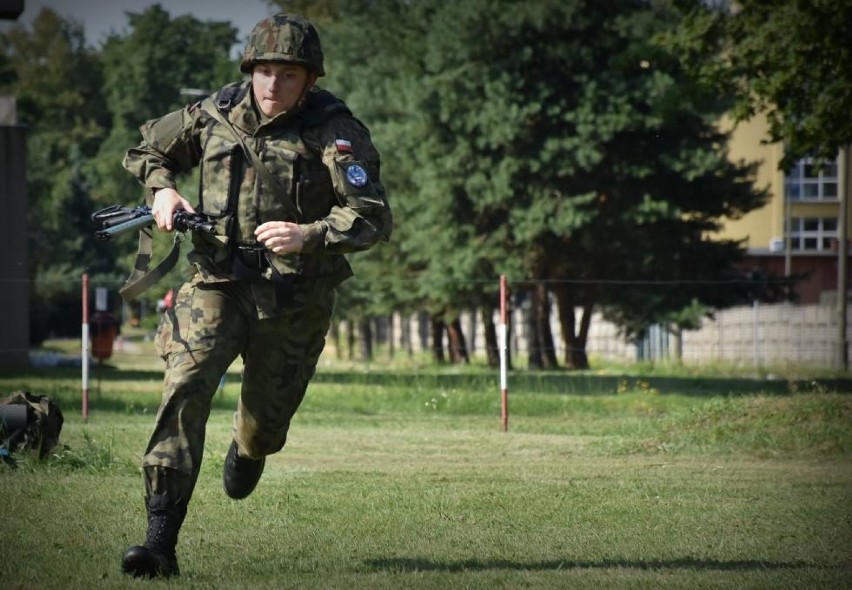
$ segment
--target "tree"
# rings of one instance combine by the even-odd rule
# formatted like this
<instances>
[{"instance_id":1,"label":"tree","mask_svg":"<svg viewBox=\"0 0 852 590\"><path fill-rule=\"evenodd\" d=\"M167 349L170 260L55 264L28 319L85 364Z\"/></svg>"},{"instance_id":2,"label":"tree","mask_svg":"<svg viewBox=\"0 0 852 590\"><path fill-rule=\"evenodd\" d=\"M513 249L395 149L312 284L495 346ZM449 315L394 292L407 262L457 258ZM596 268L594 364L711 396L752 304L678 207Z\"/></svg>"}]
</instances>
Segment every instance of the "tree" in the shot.
<instances>
[{"instance_id":1,"label":"tree","mask_svg":"<svg viewBox=\"0 0 852 590\"><path fill-rule=\"evenodd\" d=\"M330 79L344 89L344 96L372 125L380 144L388 145L384 178L390 187L398 227L394 237L395 264L374 275L393 282L396 304L424 306L432 314L435 324L451 322L460 308L494 305L498 273L508 274L517 288L530 288L538 339L533 363L551 364L541 350L551 349L543 310L550 290L557 301L569 368L587 368L585 345L592 312L597 309L619 322L627 336L638 338L653 323L672 320L687 326L695 311L778 295L772 281L736 269L744 253L740 243L708 240L724 218L736 218L763 204L766 195L753 189L753 165L728 161L725 136L716 123L734 103L734 85L714 86L721 61L719 29L711 20L705 35L686 49L704 69L685 68L681 48L670 40L681 35L685 16L703 5L688 0L546 0L523 4L506 0L472 0L465 2L365 0L348 4L345 18L331 11L323 36L332 64Z\"/></svg>"},{"instance_id":2,"label":"tree","mask_svg":"<svg viewBox=\"0 0 852 590\"><path fill-rule=\"evenodd\" d=\"M85 47L82 26L62 20L53 10L43 9L36 17L31 30L16 26L0 37L4 59L3 92L16 96L20 121L28 127L27 146L27 169L29 204L29 255L32 286L30 305L33 310L30 333L34 343L46 337L48 329L61 331L80 328L79 315L70 314L64 300L77 296L80 276L86 268L100 273L111 271L110 256L102 244L96 242L90 230L89 216L92 209L88 180L84 173L84 163L95 153L104 137L108 119L102 94L103 78L97 55ZM56 282L48 285L42 278L49 275Z\"/></svg>"},{"instance_id":3,"label":"tree","mask_svg":"<svg viewBox=\"0 0 852 590\"><path fill-rule=\"evenodd\" d=\"M852 121L847 113L852 98L852 52L848 36L852 28L852 3L827 0L798 1L794 0L740 0L731 11L725 6L692 6L680 34L671 36L686 68L699 73L711 84L733 85L738 95L734 116L739 121L749 119L758 113L765 114L769 124L767 142L784 144L784 152L778 168L786 172L799 160L811 157L818 168L836 160L838 152L845 153L847 164L852 150ZM838 300L838 361L840 367L848 367L847 316L847 297L842 295ZM838 217L838 241L847 244L848 205L852 197L847 169L846 190L840 197ZM846 293L848 278L848 259L846 247L838 251L838 292ZM694 48L719 46L718 59L703 63L695 58Z\"/></svg>"},{"instance_id":4,"label":"tree","mask_svg":"<svg viewBox=\"0 0 852 590\"><path fill-rule=\"evenodd\" d=\"M18 26L2 37L3 48L14 74L5 91L16 96L21 123L28 127L28 175L31 227L30 257L36 270L63 261L79 266L87 218L81 210L74 210L73 201L85 198L86 182L81 170L81 162L95 152L104 135L105 109L99 91L103 84L100 67L95 55L85 48L82 27L64 21L53 11L44 8L35 19L32 32ZM93 261L92 254L99 251L94 248L83 254L83 260Z\"/></svg>"},{"instance_id":5,"label":"tree","mask_svg":"<svg viewBox=\"0 0 852 590\"><path fill-rule=\"evenodd\" d=\"M268 3L277 6L281 11L300 14L312 21L318 27L338 21L344 12L347 16L353 8L351 6L347 6L339 0L273 0ZM356 6L355 11L360 8Z\"/></svg>"},{"instance_id":6,"label":"tree","mask_svg":"<svg viewBox=\"0 0 852 590\"><path fill-rule=\"evenodd\" d=\"M426 308L436 324L453 327L452 338L459 339L457 319L461 309L480 307L490 340L495 333L492 326L497 287L496 272L489 256L499 260L503 253L481 237L493 233L495 244L502 236L500 219L477 214L469 197L454 182L459 164L457 155L445 149L453 131L441 119L440 102L434 100L435 89L426 82L432 73L426 61L432 39L429 31L441 4L434 2L377 1L347 4L346 17L328 25L323 37L331 63L329 81L370 125L384 154L383 178L390 189L396 227L390 248L394 253L393 275L384 266L384 280L393 279L393 305L402 312ZM488 350L496 350L496 341L485 346ZM434 333L442 338L444 329Z\"/></svg>"},{"instance_id":7,"label":"tree","mask_svg":"<svg viewBox=\"0 0 852 590\"><path fill-rule=\"evenodd\" d=\"M108 37L102 48L107 105L112 118L111 132L104 142L97 157L91 164L89 170L94 179L94 189L100 201L109 204L117 202L134 203L139 201L140 189L136 180L120 167L124 153L140 140L137 126L146 121L163 115L198 99L182 93L182 89L188 88L211 92L240 76L238 69L229 52L236 42L236 29L227 22L202 22L191 16L172 17L157 4L142 13L129 13L130 33L125 37L114 35Z\"/></svg>"},{"instance_id":8,"label":"tree","mask_svg":"<svg viewBox=\"0 0 852 590\"><path fill-rule=\"evenodd\" d=\"M726 18L729 37L729 73L741 84L736 113L740 119L747 119L759 112L766 114L769 122L769 139L773 142L783 142L786 150L780 166L786 170L799 159L812 156L824 161L834 161L839 150L852 143L852 119L847 115L852 101L852 48L849 41L852 28L852 3L827 0L796 1L792 0L738 0L737 9L729 13L713 14L710 18Z\"/></svg>"},{"instance_id":9,"label":"tree","mask_svg":"<svg viewBox=\"0 0 852 590\"><path fill-rule=\"evenodd\" d=\"M184 88L212 92L242 75L229 53L236 42L236 29L228 22L203 22L191 16L172 17L158 4L139 14L129 13L130 32L125 36L113 35L107 38L101 50L105 82L107 107L111 117L110 133L102 143L98 152L86 165L87 174L91 179L93 199L101 206L112 204L137 205L144 200L143 190L138 181L123 169L122 163L125 152L141 140L138 129L140 124L196 101L200 97L185 93ZM126 236L110 244L120 254L121 266L124 270L132 268L136 245L135 236ZM143 295L142 299L153 301L179 282L186 267L185 259L158 286ZM197 198L197 171L179 178L181 192L191 201ZM155 232L155 259L160 259L171 246L173 236Z\"/></svg>"},{"instance_id":10,"label":"tree","mask_svg":"<svg viewBox=\"0 0 852 590\"><path fill-rule=\"evenodd\" d=\"M459 301L459 284L487 273L504 272L523 281L548 281L556 292L569 367L586 368L585 343L590 314L596 307L607 310L631 336L697 300L713 307L743 300L755 287L734 270L744 252L736 242L712 242L705 236L717 229L722 218L739 216L763 203L764 195L752 189L750 165L729 162L724 149L727 138L715 124L732 100L695 80L669 49L654 42L657 35L678 28L681 14L666 2L597 2L553 0L526 4L474 0L456 4L413 2L407 15L420 18L423 35L401 75L416 74L404 84L411 115L387 122L395 137L405 136L416 148L407 153L413 192L397 200L414 229L401 248L419 259L425 276L435 277L429 301ZM574 321L575 308L584 311L580 322Z\"/></svg>"},{"instance_id":11,"label":"tree","mask_svg":"<svg viewBox=\"0 0 852 590\"><path fill-rule=\"evenodd\" d=\"M813 157L822 162L835 159L838 151L852 141L852 124L847 113L852 94L852 51L849 47L848 36L852 21L852 6L848 2L779 0L739 0L730 6L728 2L706 3L684 0L678 3L685 14L680 27L659 37L678 56L683 66L707 87L719 89L736 98L731 113L738 121L748 120L759 113L765 115L769 123L768 142L784 143L785 153L778 166L785 171L800 158Z\"/></svg>"},{"instance_id":12,"label":"tree","mask_svg":"<svg viewBox=\"0 0 852 590\"><path fill-rule=\"evenodd\" d=\"M130 14L131 32L127 38L113 35L99 51L84 46L82 26L44 8L35 19L31 32L20 25L1 35L0 90L16 96L21 122L28 126L28 188L30 200L30 256L34 290L31 300L33 323L31 333L36 341L46 336L46 328L79 330L78 309L79 279L84 270L115 282L127 272L135 242L131 239L106 244L95 241L90 215L104 204L140 202L142 192L136 181L120 167L125 150L139 142L138 124L193 100L180 94L183 87L198 87L212 90L240 75L229 54L236 41L236 30L228 23L203 23L191 17L171 18L157 5L142 14ZM122 253L128 258L124 264L118 264ZM189 183L189 197L196 183Z\"/></svg>"}]
</instances>

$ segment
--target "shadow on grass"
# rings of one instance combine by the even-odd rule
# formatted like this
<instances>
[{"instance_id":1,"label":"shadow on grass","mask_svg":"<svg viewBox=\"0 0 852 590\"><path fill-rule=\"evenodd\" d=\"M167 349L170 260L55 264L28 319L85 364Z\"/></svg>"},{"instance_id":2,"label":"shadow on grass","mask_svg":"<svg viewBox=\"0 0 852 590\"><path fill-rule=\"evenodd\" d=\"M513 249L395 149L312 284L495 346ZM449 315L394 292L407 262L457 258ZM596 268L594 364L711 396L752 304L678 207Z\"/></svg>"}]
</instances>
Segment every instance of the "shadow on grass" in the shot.
<instances>
[{"instance_id":1,"label":"shadow on grass","mask_svg":"<svg viewBox=\"0 0 852 590\"><path fill-rule=\"evenodd\" d=\"M133 414L146 413L155 414L159 407L163 376L163 370L121 370L109 365L93 368L89 374L88 407L93 413L98 411ZM25 390L38 395L46 395L58 403L63 412L67 409L78 411L81 405L81 393L80 368L54 367L48 368L0 371L0 379L3 383L0 398L17 390ZM216 409L233 409L235 402L233 398L218 392L214 395L212 407ZM239 382L239 376L228 373L227 384ZM133 384L133 392L122 391L122 383ZM145 391L139 391L139 382L151 384L145 387Z\"/></svg>"},{"instance_id":2,"label":"shadow on grass","mask_svg":"<svg viewBox=\"0 0 852 590\"><path fill-rule=\"evenodd\" d=\"M627 569L656 570L675 569L713 571L752 571L797 569L817 567L822 568L827 566L798 561L786 562L774 562L755 560L722 560L687 558L664 560L631 560L605 559L594 561L555 560L535 562L522 562L506 560L471 560L442 562L423 559L407 558L386 558L366 561L365 564L374 571L409 572L471 572L493 570L542 571L555 571L577 569Z\"/></svg>"},{"instance_id":3,"label":"shadow on grass","mask_svg":"<svg viewBox=\"0 0 852 590\"><path fill-rule=\"evenodd\" d=\"M89 402L89 411L93 414L101 412L132 414L145 414L156 415L160 405L159 398L129 400L127 396L117 397L106 395L91 395ZM214 395L211 408L215 410L234 410L236 406L235 399L218 394ZM78 399L63 400L59 401L61 407L77 408L81 403Z\"/></svg>"},{"instance_id":4,"label":"shadow on grass","mask_svg":"<svg viewBox=\"0 0 852 590\"><path fill-rule=\"evenodd\" d=\"M508 377L509 389L515 393L543 393L589 395L608 395L626 390L631 391L652 389L662 394L675 394L700 396L769 394L784 395L796 392L819 392L852 393L852 379L811 379L803 380L757 379L726 377L669 377L611 376L576 374L511 373ZM450 389L457 388L493 390L499 387L499 374L458 374L373 372L361 373L319 370L314 378L314 382L323 383L369 385L405 388L417 387Z\"/></svg>"},{"instance_id":5,"label":"shadow on grass","mask_svg":"<svg viewBox=\"0 0 852 590\"><path fill-rule=\"evenodd\" d=\"M794 380L735 377L683 377L580 374L566 373L511 372L508 377L509 389L514 393L593 395L609 395L623 391L652 390L659 393L704 396L734 396L760 394L783 395L800 392L852 393L852 378L827 378ZM499 372L448 374L427 371L415 372L375 371L370 372L329 370L319 368L312 382L341 385L362 385L403 389L420 388L448 389L459 388L473 390L491 391L499 387ZM149 381L157 391L163 376L163 370L121 370L107 364L90 371L91 389L100 384ZM13 379L20 382L48 377L71 379L79 378L80 368L52 368L0 372L0 379ZM241 375L228 372L227 383L238 383Z\"/></svg>"}]
</instances>

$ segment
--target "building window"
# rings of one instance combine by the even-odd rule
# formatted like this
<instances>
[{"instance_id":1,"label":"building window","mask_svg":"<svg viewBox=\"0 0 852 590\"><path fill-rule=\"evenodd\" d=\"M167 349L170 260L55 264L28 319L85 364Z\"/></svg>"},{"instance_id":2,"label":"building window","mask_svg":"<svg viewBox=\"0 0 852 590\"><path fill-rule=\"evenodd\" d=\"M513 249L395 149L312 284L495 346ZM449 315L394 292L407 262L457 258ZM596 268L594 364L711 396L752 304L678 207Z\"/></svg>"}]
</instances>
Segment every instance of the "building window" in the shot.
<instances>
[{"instance_id":1,"label":"building window","mask_svg":"<svg viewBox=\"0 0 852 590\"><path fill-rule=\"evenodd\" d=\"M838 200L838 164L837 159L821 170L816 167L809 157L798 161L793 168L785 176L785 191L787 200L809 201Z\"/></svg>"},{"instance_id":2,"label":"building window","mask_svg":"<svg viewBox=\"0 0 852 590\"><path fill-rule=\"evenodd\" d=\"M790 235L791 241L791 250L796 251L827 252L832 251L838 237L838 229L837 218L798 218L794 217L791 221L792 230Z\"/></svg>"}]
</instances>

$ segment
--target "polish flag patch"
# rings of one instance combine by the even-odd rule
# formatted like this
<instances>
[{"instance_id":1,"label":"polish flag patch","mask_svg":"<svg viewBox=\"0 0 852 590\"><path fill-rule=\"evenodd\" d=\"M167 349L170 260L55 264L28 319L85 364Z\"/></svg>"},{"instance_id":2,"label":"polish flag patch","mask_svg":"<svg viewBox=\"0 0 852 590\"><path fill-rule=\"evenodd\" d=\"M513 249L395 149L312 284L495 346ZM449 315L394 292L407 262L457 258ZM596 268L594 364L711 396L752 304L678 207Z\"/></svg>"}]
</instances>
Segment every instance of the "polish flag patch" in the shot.
<instances>
[{"instance_id":1,"label":"polish flag patch","mask_svg":"<svg viewBox=\"0 0 852 590\"><path fill-rule=\"evenodd\" d=\"M339 152L346 153L352 153L352 145L349 140L337 138L335 142L336 147Z\"/></svg>"}]
</instances>

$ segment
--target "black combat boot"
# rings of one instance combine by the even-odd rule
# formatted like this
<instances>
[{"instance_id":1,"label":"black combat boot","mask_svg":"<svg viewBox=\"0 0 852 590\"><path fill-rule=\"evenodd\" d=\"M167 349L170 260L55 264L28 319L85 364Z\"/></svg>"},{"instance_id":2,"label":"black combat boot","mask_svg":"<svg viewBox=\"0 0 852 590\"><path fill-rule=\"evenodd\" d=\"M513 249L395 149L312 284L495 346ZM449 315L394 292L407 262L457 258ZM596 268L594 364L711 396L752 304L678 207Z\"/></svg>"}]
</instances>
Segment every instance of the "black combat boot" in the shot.
<instances>
[{"instance_id":1,"label":"black combat boot","mask_svg":"<svg viewBox=\"0 0 852 590\"><path fill-rule=\"evenodd\" d=\"M149 578L178 576L180 572L175 552L178 535L186 514L187 506L185 502L178 503L166 502L166 498L161 495L150 496L147 503L148 525L147 538L143 545L130 547L123 556L122 567L124 573L132 576Z\"/></svg>"},{"instance_id":2,"label":"black combat boot","mask_svg":"<svg viewBox=\"0 0 852 590\"><path fill-rule=\"evenodd\" d=\"M226 494L233 499L242 499L251 494L260 479L265 463L265 457L257 460L239 457L237 443L233 440L226 456L223 473L223 483Z\"/></svg>"}]
</instances>

